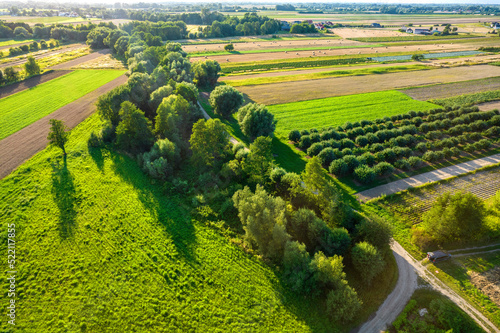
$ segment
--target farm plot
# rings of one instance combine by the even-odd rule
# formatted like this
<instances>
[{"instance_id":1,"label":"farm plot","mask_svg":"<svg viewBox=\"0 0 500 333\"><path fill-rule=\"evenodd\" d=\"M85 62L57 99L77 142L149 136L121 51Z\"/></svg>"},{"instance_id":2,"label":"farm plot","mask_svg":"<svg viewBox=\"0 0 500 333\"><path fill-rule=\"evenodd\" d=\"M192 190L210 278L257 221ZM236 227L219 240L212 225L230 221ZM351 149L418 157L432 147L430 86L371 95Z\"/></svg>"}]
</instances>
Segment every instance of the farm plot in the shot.
<instances>
[{"instance_id":1,"label":"farm plot","mask_svg":"<svg viewBox=\"0 0 500 333\"><path fill-rule=\"evenodd\" d=\"M225 81L230 85L235 87L253 85L277 83L278 82L284 82L305 81L321 79L332 77L357 76L370 75L376 75L401 72L425 70L432 68L431 66L420 65L394 66L377 67L367 68L341 69L330 71L302 74L266 77L243 78L239 80L235 80Z\"/></svg>"},{"instance_id":2,"label":"farm plot","mask_svg":"<svg viewBox=\"0 0 500 333\"><path fill-rule=\"evenodd\" d=\"M396 173L403 173L410 170L414 171L431 164L447 161L455 164L460 156L498 148L495 144L500 136L500 116L498 111L481 112L476 108L458 108L454 111L446 111L442 109L432 109L428 111L411 111L407 113L378 118L373 121L366 119L353 123L349 121L340 126L333 126L319 130L315 128L290 131L288 138L311 157L318 156L323 166L332 174L340 178L354 179L360 184L370 184L375 181L380 182L381 177L391 176ZM431 108L431 104L421 106Z\"/></svg>"},{"instance_id":3,"label":"farm plot","mask_svg":"<svg viewBox=\"0 0 500 333\"><path fill-rule=\"evenodd\" d=\"M392 37L407 36L408 34L400 32L401 31L390 29L378 29L356 28L334 28L334 33L340 36L345 39L364 38L387 38Z\"/></svg>"},{"instance_id":4,"label":"farm plot","mask_svg":"<svg viewBox=\"0 0 500 333\"><path fill-rule=\"evenodd\" d=\"M402 34L398 36L384 37L370 37L352 38L352 40L362 42L372 43L387 42L401 42L408 41L441 40L459 39L468 38L479 38L483 36L479 35L464 34L454 35L447 35L443 36L441 35L437 36L429 35L415 35L404 33L400 33Z\"/></svg>"},{"instance_id":5,"label":"farm plot","mask_svg":"<svg viewBox=\"0 0 500 333\"><path fill-rule=\"evenodd\" d=\"M433 85L422 87L417 87L399 90L414 99L425 101L433 99L442 99L457 96L477 93L495 90L500 90L500 77L493 77L489 78L467 81Z\"/></svg>"},{"instance_id":6,"label":"farm plot","mask_svg":"<svg viewBox=\"0 0 500 333\"><path fill-rule=\"evenodd\" d=\"M421 55L426 59L443 58L450 57L448 58L467 56L484 54L483 52L470 50L472 51L466 51L446 52L426 53ZM372 57L374 61L382 62L387 61L400 61L411 60L412 55L396 55L392 56Z\"/></svg>"},{"instance_id":7,"label":"farm plot","mask_svg":"<svg viewBox=\"0 0 500 333\"><path fill-rule=\"evenodd\" d=\"M165 195L165 191L144 174L135 161L130 158L105 149L88 149L87 143L90 133L101 128L101 122L95 114L72 131L67 145L68 159L63 159L60 149L48 148L19 168L14 174L0 181L0 196L1 228L6 231L7 224L16 224L16 268L19 278L16 282L16 312L24 314L16 319L16 328L21 331L54 332L62 330L76 332L136 331L145 332L198 331L276 331L285 330L303 332L336 330L342 328L331 324L315 304L286 290L276 273L271 268L229 241L205 221L192 217L186 207L190 205L175 196ZM7 278L7 261L0 263L2 280ZM1 321L0 330L8 330L8 321ZM8 244L2 241L0 249L6 253Z\"/></svg>"},{"instance_id":8,"label":"farm plot","mask_svg":"<svg viewBox=\"0 0 500 333\"><path fill-rule=\"evenodd\" d=\"M78 70L52 80L32 88L7 97L0 100L0 123L4 124L0 129L0 140L53 112L63 106L81 97L123 74L125 71L103 70L96 71L90 70Z\"/></svg>"},{"instance_id":9,"label":"farm plot","mask_svg":"<svg viewBox=\"0 0 500 333\"><path fill-rule=\"evenodd\" d=\"M416 101L401 93L396 91L384 91L378 92L354 95L350 95L298 102L274 105L268 107L278 121L276 132L284 136L288 135L288 132L295 129L301 129L322 128L332 126L339 126L348 121L356 122L364 119L373 120L380 117L389 116L412 110L418 111L427 110L438 106L426 102Z\"/></svg>"},{"instance_id":10,"label":"farm plot","mask_svg":"<svg viewBox=\"0 0 500 333\"><path fill-rule=\"evenodd\" d=\"M467 81L477 79L481 79L500 76L500 67L487 65L479 65L477 66L470 66L434 69L423 71L419 71L417 75L413 72L409 72L393 73L375 76L332 78L311 81L306 83L302 82L293 82L277 83L259 86L248 86L238 88L242 93L246 94L248 98L256 102L268 105L288 103L328 97L363 93L396 89L447 82Z\"/></svg>"}]
</instances>

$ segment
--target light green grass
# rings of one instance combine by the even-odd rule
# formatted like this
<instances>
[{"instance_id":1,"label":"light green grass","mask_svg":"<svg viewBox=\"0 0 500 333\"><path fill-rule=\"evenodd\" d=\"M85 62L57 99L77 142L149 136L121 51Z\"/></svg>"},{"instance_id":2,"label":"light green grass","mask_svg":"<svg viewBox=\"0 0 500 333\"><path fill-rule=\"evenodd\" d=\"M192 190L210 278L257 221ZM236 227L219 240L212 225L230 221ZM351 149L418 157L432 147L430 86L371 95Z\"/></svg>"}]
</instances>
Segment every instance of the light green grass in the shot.
<instances>
[{"instance_id":1,"label":"light green grass","mask_svg":"<svg viewBox=\"0 0 500 333\"><path fill-rule=\"evenodd\" d=\"M470 94L466 94L458 96L440 99L429 100L431 102L439 105L446 106L464 106L464 107L486 102L495 101L500 99L500 90L492 90L494 91L489 91Z\"/></svg>"},{"instance_id":2,"label":"light green grass","mask_svg":"<svg viewBox=\"0 0 500 333\"><path fill-rule=\"evenodd\" d=\"M1 252L7 254L7 224L15 223L17 285L16 314L16 332L171 332L176 331L321 332L341 330L343 326L329 323L321 309L324 305L287 291L276 272L253 255L247 253L206 224L191 217L188 199L164 192L162 187L144 175L133 159L106 149L88 149L86 141L92 131L98 131L102 124L95 114L72 130L67 146L68 156L65 164L60 148L48 148L17 169L13 174L0 181ZM0 279L7 281L7 259L0 263ZM10 327L6 320L1 320L0 330L7 331Z\"/></svg>"},{"instance_id":3,"label":"light green grass","mask_svg":"<svg viewBox=\"0 0 500 333\"><path fill-rule=\"evenodd\" d=\"M23 91L0 100L0 122L2 125L0 128L0 140L12 134L38 120L50 114L65 105L81 97L123 74L125 71L107 70L78 70L37 86L28 90Z\"/></svg>"},{"instance_id":4,"label":"light green grass","mask_svg":"<svg viewBox=\"0 0 500 333\"><path fill-rule=\"evenodd\" d=\"M300 81L320 79L335 77L356 76L393 73L409 71L414 71L430 69L432 68L430 66L422 65L409 65L405 66L381 67L354 69L338 70L323 72L304 74L280 76L268 77L253 78L238 80L233 80L225 81L226 84L236 87L241 86L257 85L266 84L286 82Z\"/></svg>"},{"instance_id":5,"label":"light green grass","mask_svg":"<svg viewBox=\"0 0 500 333\"><path fill-rule=\"evenodd\" d=\"M32 39L10 39L6 40L4 39L0 39L0 47L12 45L23 43L30 43L36 40ZM7 50L3 50L4 52L7 51L8 53L8 48Z\"/></svg>"},{"instance_id":6,"label":"light green grass","mask_svg":"<svg viewBox=\"0 0 500 333\"><path fill-rule=\"evenodd\" d=\"M290 130L297 129L301 130L303 129L320 128L341 125L347 121L356 122L364 119L369 120L393 115L405 113L412 110L420 111L439 107L427 102L417 101L400 92L394 90L386 91L335 97L283 104L273 105L268 107L278 121L276 131L282 135L287 135Z\"/></svg>"}]
</instances>

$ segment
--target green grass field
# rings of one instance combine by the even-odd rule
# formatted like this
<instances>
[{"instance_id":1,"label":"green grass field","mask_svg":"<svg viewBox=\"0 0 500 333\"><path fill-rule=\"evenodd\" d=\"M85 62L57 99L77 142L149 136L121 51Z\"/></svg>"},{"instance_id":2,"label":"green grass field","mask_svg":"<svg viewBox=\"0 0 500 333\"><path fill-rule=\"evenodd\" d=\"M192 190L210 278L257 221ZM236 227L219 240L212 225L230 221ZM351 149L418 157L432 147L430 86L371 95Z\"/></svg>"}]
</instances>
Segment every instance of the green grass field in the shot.
<instances>
[{"instance_id":1,"label":"green grass field","mask_svg":"<svg viewBox=\"0 0 500 333\"><path fill-rule=\"evenodd\" d=\"M302 81L320 79L335 77L356 76L393 73L408 71L414 71L430 69L433 67L425 65L408 65L406 66L376 67L372 68L351 69L328 71L315 73L291 75L267 77L253 78L238 80L234 80L226 81L225 83L234 87L243 86L266 84L285 82Z\"/></svg>"},{"instance_id":2,"label":"green grass field","mask_svg":"<svg viewBox=\"0 0 500 333\"><path fill-rule=\"evenodd\" d=\"M23 43L30 43L36 40L32 39L0 39L0 47L12 45ZM7 52L8 52L8 48L7 50L3 50Z\"/></svg>"},{"instance_id":3,"label":"green grass field","mask_svg":"<svg viewBox=\"0 0 500 333\"><path fill-rule=\"evenodd\" d=\"M3 125L0 128L0 140L10 135L57 110L61 107L81 97L123 74L125 71L107 70L78 70L35 87L4 98L0 100L0 121Z\"/></svg>"},{"instance_id":4,"label":"green grass field","mask_svg":"<svg viewBox=\"0 0 500 333\"><path fill-rule=\"evenodd\" d=\"M400 92L391 90L378 92L335 97L283 104L273 105L268 107L278 121L276 131L280 136L287 136L289 131L296 129L302 130L303 129L320 128L341 125L347 121L355 122L365 119L369 120L397 114L405 113L412 110L417 111L426 110L439 107L427 102L417 101Z\"/></svg>"},{"instance_id":5,"label":"green grass field","mask_svg":"<svg viewBox=\"0 0 500 333\"><path fill-rule=\"evenodd\" d=\"M357 41L362 42L401 42L408 41L443 40L455 39L468 38L472 38L481 37L484 35L477 35L465 34L455 35L437 36L413 35L409 34L408 36L386 37L370 37L350 38L346 38L348 39Z\"/></svg>"},{"instance_id":6,"label":"green grass field","mask_svg":"<svg viewBox=\"0 0 500 333\"><path fill-rule=\"evenodd\" d=\"M24 332L108 332L240 331L269 332L275 331L320 332L342 330L343 326L330 324L320 309L324 306L316 301L286 291L277 273L254 256L245 252L203 221L198 221L190 216L189 199L167 194L141 171L133 159L106 149L89 149L86 142L91 132L100 130L101 122L96 114L72 130L67 147L68 155L65 163L59 148L47 148L0 182L1 252L7 253L7 224L15 224L17 285L16 314L16 330ZM2 280L7 278L7 259L0 263ZM0 325L2 332L10 328L4 319Z\"/></svg>"}]
</instances>

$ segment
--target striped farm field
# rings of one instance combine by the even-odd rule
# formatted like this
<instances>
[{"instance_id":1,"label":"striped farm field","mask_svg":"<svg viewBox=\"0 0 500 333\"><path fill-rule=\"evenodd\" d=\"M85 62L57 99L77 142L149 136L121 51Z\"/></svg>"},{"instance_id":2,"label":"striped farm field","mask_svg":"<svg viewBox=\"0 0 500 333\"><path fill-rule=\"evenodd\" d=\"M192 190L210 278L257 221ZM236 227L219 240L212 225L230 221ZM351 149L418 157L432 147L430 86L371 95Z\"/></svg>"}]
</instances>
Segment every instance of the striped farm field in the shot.
<instances>
[{"instance_id":1,"label":"striped farm field","mask_svg":"<svg viewBox=\"0 0 500 333\"><path fill-rule=\"evenodd\" d=\"M359 121L364 119L371 120L388 116L405 113L409 111L421 111L440 107L431 103L414 100L402 93L394 90L334 97L313 100L268 106L269 110L273 113L278 121L276 130L279 135L287 135L289 131L296 129L302 130L303 129L320 128L341 125L348 121L352 122Z\"/></svg>"},{"instance_id":2,"label":"striped farm field","mask_svg":"<svg viewBox=\"0 0 500 333\"><path fill-rule=\"evenodd\" d=\"M65 105L76 100L81 97L118 77L124 73L124 71L110 70L78 70L27 90L25 90L0 100L0 122L2 125L0 128L0 140L8 136L55 111Z\"/></svg>"}]
</instances>

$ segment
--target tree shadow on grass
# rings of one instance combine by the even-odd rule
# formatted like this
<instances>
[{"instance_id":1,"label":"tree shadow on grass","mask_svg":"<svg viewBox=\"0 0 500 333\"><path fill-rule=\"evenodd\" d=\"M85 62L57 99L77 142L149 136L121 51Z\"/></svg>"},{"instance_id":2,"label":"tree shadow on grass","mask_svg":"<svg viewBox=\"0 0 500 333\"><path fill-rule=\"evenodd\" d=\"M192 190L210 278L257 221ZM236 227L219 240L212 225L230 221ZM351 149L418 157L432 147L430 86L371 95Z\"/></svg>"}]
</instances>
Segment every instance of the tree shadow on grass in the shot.
<instances>
[{"instance_id":1,"label":"tree shadow on grass","mask_svg":"<svg viewBox=\"0 0 500 333\"><path fill-rule=\"evenodd\" d=\"M53 169L52 176L52 194L55 202L59 210L59 220L58 227L60 236L63 240L73 236L74 230L76 226L76 222L77 212L75 208L77 202L76 189L74 184L73 177L68 169L66 158L65 156L62 164L60 164L58 160L55 164L52 164Z\"/></svg>"},{"instance_id":2,"label":"tree shadow on grass","mask_svg":"<svg viewBox=\"0 0 500 333\"><path fill-rule=\"evenodd\" d=\"M88 151L94 162L98 168L101 173L105 172L104 171L104 157L102 153L102 148L100 147L89 147Z\"/></svg>"},{"instance_id":3,"label":"tree shadow on grass","mask_svg":"<svg viewBox=\"0 0 500 333\"><path fill-rule=\"evenodd\" d=\"M113 162L113 170L120 178L134 187L135 193L140 201L150 214L164 226L166 231L170 236L178 252L191 262L196 262L194 251L196 243L196 237L193 222L188 213L182 206L182 202L179 198L165 195L159 185L156 185L156 181L148 177L139 167L136 162L129 157L110 151L110 155Z\"/></svg>"},{"instance_id":4,"label":"tree shadow on grass","mask_svg":"<svg viewBox=\"0 0 500 333\"><path fill-rule=\"evenodd\" d=\"M272 141L272 150L275 160L276 164L284 169L289 172L301 173L305 168L307 162L302 159L298 152L294 151L292 147L291 147L281 140L275 137L274 137Z\"/></svg>"}]
</instances>

